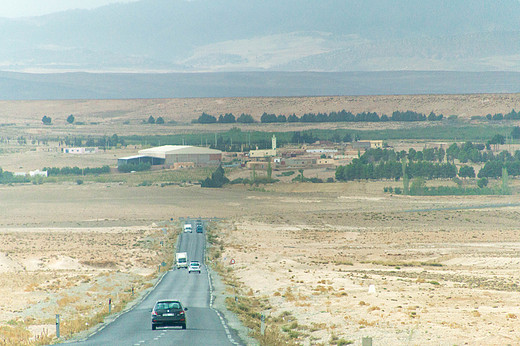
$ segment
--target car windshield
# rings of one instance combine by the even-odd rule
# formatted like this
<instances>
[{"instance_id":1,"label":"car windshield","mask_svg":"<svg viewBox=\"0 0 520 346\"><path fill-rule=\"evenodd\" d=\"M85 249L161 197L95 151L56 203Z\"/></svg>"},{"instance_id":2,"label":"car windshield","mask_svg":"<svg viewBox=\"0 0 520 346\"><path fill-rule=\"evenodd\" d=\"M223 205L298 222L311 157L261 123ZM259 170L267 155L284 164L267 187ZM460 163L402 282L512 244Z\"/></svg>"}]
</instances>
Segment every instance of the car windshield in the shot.
<instances>
[{"instance_id":1,"label":"car windshield","mask_svg":"<svg viewBox=\"0 0 520 346\"><path fill-rule=\"evenodd\" d=\"M159 302L158 304L157 302L155 309L158 310L177 309L181 309L181 306L179 302Z\"/></svg>"},{"instance_id":2,"label":"car windshield","mask_svg":"<svg viewBox=\"0 0 520 346\"><path fill-rule=\"evenodd\" d=\"M190 265L195 266L199 266L200 265L199 262L191 262Z\"/></svg>"}]
</instances>

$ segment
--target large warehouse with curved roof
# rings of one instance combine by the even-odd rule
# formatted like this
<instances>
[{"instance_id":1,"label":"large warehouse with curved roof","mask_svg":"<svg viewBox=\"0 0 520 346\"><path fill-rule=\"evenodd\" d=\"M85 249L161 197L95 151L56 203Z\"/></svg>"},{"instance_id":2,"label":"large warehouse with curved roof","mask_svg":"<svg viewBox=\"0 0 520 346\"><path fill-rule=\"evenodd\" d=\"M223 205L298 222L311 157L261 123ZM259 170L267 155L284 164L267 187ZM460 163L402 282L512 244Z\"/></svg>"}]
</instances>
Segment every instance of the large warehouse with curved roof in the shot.
<instances>
[{"instance_id":1,"label":"large warehouse with curved roof","mask_svg":"<svg viewBox=\"0 0 520 346\"><path fill-rule=\"evenodd\" d=\"M125 164L135 164L143 162L149 162L156 165L174 166L179 163L192 163L197 166L216 165L220 164L222 159L222 151L203 147L172 145L166 145L164 146L156 147L140 150L139 155L118 159L118 165Z\"/></svg>"}]
</instances>

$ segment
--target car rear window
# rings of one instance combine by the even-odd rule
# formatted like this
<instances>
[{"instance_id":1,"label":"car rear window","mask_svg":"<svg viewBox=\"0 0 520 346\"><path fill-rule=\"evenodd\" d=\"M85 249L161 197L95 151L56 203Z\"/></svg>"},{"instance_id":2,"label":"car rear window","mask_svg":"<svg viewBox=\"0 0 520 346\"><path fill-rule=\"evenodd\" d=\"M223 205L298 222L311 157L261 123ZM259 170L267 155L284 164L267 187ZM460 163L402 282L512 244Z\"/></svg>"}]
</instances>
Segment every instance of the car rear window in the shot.
<instances>
[{"instance_id":1,"label":"car rear window","mask_svg":"<svg viewBox=\"0 0 520 346\"><path fill-rule=\"evenodd\" d=\"M181 309L181 306L179 302L159 302L158 304L157 302L155 309L158 310L177 309Z\"/></svg>"}]
</instances>

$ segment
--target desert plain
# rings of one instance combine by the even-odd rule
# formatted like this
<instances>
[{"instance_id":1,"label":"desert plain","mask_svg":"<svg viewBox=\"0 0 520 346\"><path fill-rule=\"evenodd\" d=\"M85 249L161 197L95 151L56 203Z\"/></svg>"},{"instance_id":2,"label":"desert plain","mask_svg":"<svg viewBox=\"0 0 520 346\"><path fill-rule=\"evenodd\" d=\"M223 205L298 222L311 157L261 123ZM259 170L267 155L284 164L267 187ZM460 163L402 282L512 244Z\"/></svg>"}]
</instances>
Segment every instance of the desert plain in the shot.
<instances>
[{"instance_id":1,"label":"desert plain","mask_svg":"<svg viewBox=\"0 0 520 346\"><path fill-rule=\"evenodd\" d=\"M223 251L216 260L240 282L240 292L264 300L267 321L277 319L291 342L304 345L361 344L362 337L371 337L374 345L510 345L520 344L520 306L518 299L520 288L520 223L519 182L511 178L512 196L449 196L427 197L395 195L383 192L385 186L402 186L400 181L377 181L314 184L283 181L258 187L239 185L207 190L192 184L162 184L175 175L152 173L126 176L115 172L108 177L84 178L80 184L74 179L0 186L0 343L53 343L55 314L62 315L65 336L98 323L105 317L108 299L112 299L114 310L122 309L153 285L161 270L158 264L170 260L180 218L190 216L220 219L212 225L212 234L219 239ZM9 114L0 130L2 138L15 138L21 134L40 138L57 134L126 134L192 131L197 126L185 123L203 111L214 114L226 111L218 107L238 100L132 100L3 102L4 112ZM345 98L361 110L387 112L385 108L462 114L461 109L477 110L479 102L495 105L478 114L506 112L518 105L519 95L425 96L404 96ZM0 145L0 167L10 171L40 169L45 166L115 167L117 157L131 154L135 148L119 148L81 156L64 156L52 144L22 146L7 140ZM239 101L260 113L290 103L303 107L300 112L319 111L312 99L244 99ZM142 121L162 107L180 123L162 128L140 125ZM68 125L57 121L72 113L88 118L86 125ZM55 118L55 126L40 125L43 112ZM191 170L181 173L199 180L207 171ZM250 174L239 169L226 171L230 178ZM345 110L349 103L338 104L320 111ZM334 171L308 171L308 175L333 176ZM389 107L386 102L397 99L401 104ZM147 179L153 184L140 184Z\"/></svg>"}]
</instances>

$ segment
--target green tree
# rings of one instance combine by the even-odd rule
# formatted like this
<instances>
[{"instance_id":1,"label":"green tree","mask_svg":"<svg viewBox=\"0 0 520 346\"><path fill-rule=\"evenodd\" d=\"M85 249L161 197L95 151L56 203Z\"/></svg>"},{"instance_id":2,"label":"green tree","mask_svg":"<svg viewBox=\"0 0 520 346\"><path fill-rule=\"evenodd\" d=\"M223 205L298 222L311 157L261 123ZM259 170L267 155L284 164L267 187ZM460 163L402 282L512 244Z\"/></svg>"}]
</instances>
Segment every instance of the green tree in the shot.
<instances>
[{"instance_id":1,"label":"green tree","mask_svg":"<svg viewBox=\"0 0 520 346\"><path fill-rule=\"evenodd\" d=\"M511 133L511 137L515 139L516 139L520 138L520 128L519 126L515 126L512 131Z\"/></svg>"},{"instance_id":2,"label":"green tree","mask_svg":"<svg viewBox=\"0 0 520 346\"><path fill-rule=\"evenodd\" d=\"M502 193L505 194L510 194L509 181L509 177L508 172L506 167L504 166L502 169Z\"/></svg>"},{"instance_id":3,"label":"green tree","mask_svg":"<svg viewBox=\"0 0 520 346\"><path fill-rule=\"evenodd\" d=\"M75 117L71 114L66 118L68 119L66 119L69 124L73 124L75 120Z\"/></svg>"},{"instance_id":4,"label":"green tree","mask_svg":"<svg viewBox=\"0 0 520 346\"><path fill-rule=\"evenodd\" d=\"M300 177L299 177L301 182L304 182L304 170L302 169L297 170L300 172Z\"/></svg>"},{"instance_id":5,"label":"green tree","mask_svg":"<svg viewBox=\"0 0 520 346\"><path fill-rule=\"evenodd\" d=\"M261 122L264 123L274 123L278 122L278 117L274 114L269 114L265 112L264 112L261 117Z\"/></svg>"},{"instance_id":6,"label":"green tree","mask_svg":"<svg viewBox=\"0 0 520 346\"><path fill-rule=\"evenodd\" d=\"M300 121L299 117L294 114L287 116L287 122L298 122Z\"/></svg>"},{"instance_id":7,"label":"green tree","mask_svg":"<svg viewBox=\"0 0 520 346\"><path fill-rule=\"evenodd\" d=\"M47 116L43 116L42 121L43 124L46 125L50 125L52 124L52 120L51 118Z\"/></svg>"},{"instance_id":8,"label":"green tree","mask_svg":"<svg viewBox=\"0 0 520 346\"><path fill-rule=\"evenodd\" d=\"M413 195L424 195L425 189L426 189L425 182L424 178L420 177L413 179L410 189L410 194Z\"/></svg>"},{"instance_id":9,"label":"green tree","mask_svg":"<svg viewBox=\"0 0 520 346\"><path fill-rule=\"evenodd\" d=\"M470 178L474 178L475 176L475 172L473 167L469 166L461 166L459 170L459 177L463 178L467 177Z\"/></svg>"},{"instance_id":10,"label":"green tree","mask_svg":"<svg viewBox=\"0 0 520 346\"><path fill-rule=\"evenodd\" d=\"M156 122L154 117L152 116L149 117L147 122L150 124L155 124L155 122Z\"/></svg>"},{"instance_id":11,"label":"green tree","mask_svg":"<svg viewBox=\"0 0 520 346\"><path fill-rule=\"evenodd\" d=\"M485 178L481 178L477 181L477 185L481 188L483 188L487 186L488 184L488 179L484 177Z\"/></svg>"},{"instance_id":12,"label":"green tree","mask_svg":"<svg viewBox=\"0 0 520 346\"><path fill-rule=\"evenodd\" d=\"M236 121L236 122L241 123L253 123L255 122L253 118L250 114L246 114L242 113L238 118Z\"/></svg>"},{"instance_id":13,"label":"green tree","mask_svg":"<svg viewBox=\"0 0 520 346\"><path fill-rule=\"evenodd\" d=\"M403 193L404 195L408 195L409 193L409 179L408 175L406 171L407 161L406 163L406 158L403 157L402 166L403 187Z\"/></svg>"},{"instance_id":14,"label":"green tree","mask_svg":"<svg viewBox=\"0 0 520 346\"><path fill-rule=\"evenodd\" d=\"M505 144L505 137L503 135L497 134L493 136L489 142L491 144Z\"/></svg>"},{"instance_id":15,"label":"green tree","mask_svg":"<svg viewBox=\"0 0 520 346\"><path fill-rule=\"evenodd\" d=\"M217 121L217 119L215 117L204 112L203 112L201 116L198 118L197 122L201 124L205 124L216 123Z\"/></svg>"},{"instance_id":16,"label":"green tree","mask_svg":"<svg viewBox=\"0 0 520 346\"><path fill-rule=\"evenodd\" d=\"M212 173L211 178L207 178L202 182L201 187L218 188L219 188L228 183L229 183L229 179L224 176L225 172L221 165L219 165L219 167Z\"/></svg>"},{"instance_id":17,"label":"green tree","mask_svg":"<svg viewBox=\"0 0 520 346\"><path fill-rule=\"evenodd\" d=\"M162 117L158 117L155 122L157 124L164 124L165 121L164 120Z\"/></svg>"}]
</instances>

